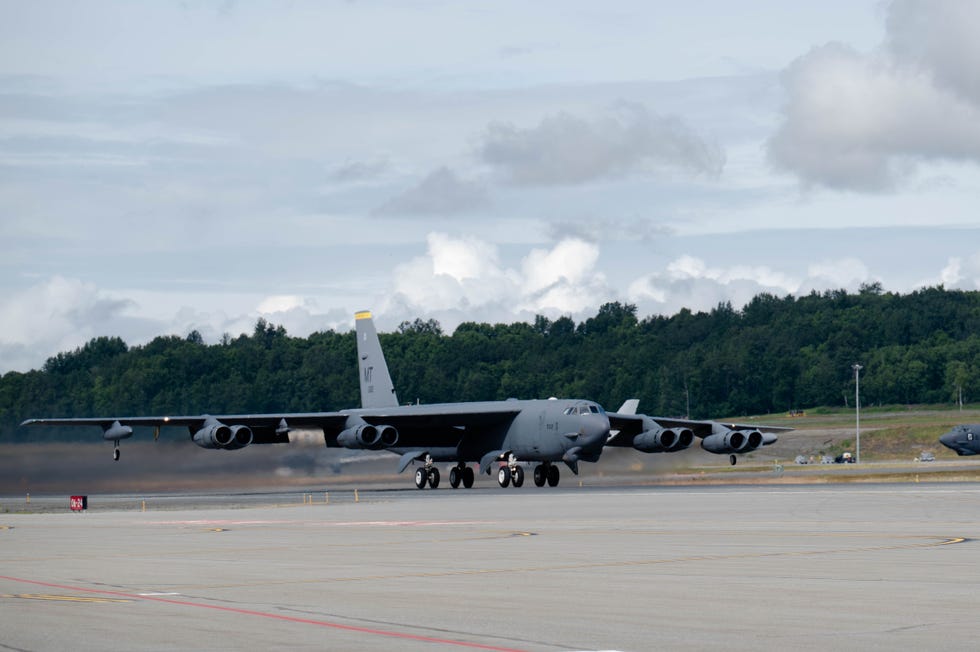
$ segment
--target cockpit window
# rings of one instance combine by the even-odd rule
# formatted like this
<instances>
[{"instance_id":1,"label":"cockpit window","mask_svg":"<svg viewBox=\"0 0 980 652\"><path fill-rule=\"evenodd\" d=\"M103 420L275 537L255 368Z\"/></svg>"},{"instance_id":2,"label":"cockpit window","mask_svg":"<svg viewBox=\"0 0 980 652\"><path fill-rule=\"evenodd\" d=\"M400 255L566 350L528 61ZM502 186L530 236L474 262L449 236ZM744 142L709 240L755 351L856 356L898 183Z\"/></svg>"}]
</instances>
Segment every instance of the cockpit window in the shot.
<instances>
[{"instance_id":1,"label":"cockpit window","mask_svg":"<svg viewBox=\"0 0 980 652\"><path fill-rule=\"evenodd\" d=\"M602 408L596 405L581 404L581 405L567 407L562 413L566 415L578 415L599 414L603 413Z\"/></svg>"}]
</instances>

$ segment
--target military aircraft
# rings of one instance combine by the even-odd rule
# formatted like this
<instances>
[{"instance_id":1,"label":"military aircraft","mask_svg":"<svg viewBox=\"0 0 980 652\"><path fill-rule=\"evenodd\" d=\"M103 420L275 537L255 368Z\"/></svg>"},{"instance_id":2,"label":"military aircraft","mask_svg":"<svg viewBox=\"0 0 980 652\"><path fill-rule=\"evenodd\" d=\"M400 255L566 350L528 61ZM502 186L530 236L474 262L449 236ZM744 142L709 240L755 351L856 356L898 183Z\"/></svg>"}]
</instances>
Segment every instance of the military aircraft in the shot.
<instances>
[{"instance_id":1,"label":"military aircraft","mask_svg":"<svg viewBox=\"0 0 980 652\"><path fill-rule=\"evenodd\" d=\"M966 424L955 426L952 430L942 435L939 440L942 444L951 449L961 456L966 456L980 454L980 424Z\"/></svg>"},{"instance_id":2,"label":"military aircraft","mask_svg":"<svg viewBox=\"0 0 980 652\"><path fill-rule=\"evenodd\" d=\"M496 465L499 486L523 486L525 469L533 464L532 475L535 486L557 486L560 480L559 461L577 475L579 462L597 462L605 447L630 447L645 453L674 452L688 448L698 436L705 451L729 455L733 465L737 455L776 442L775 432L792 429L655 417L636 413L638 400L630 399L616 412L607 412L594 401L578 399L548 399L399 405L370 311L361 311L354 315L362 407L331 412L236 415L158 416L28 419L21 425L72 426L94 425L102 428L104 439L114 443L113 459L120 459L119 442L133 435L133 427L155 427L157 437L161 427L188 427L192 442L206 449L236 450L254 444L288 443L291 429L321 429L327 447L386 451L400 455L399 473L418 461L414 480L418 489L439 487L440 473L435 462L450 462L449 482L452 487L472 487L476 475L470 462L478 462L480 473L489 474Z\"/></svg>"}]
</instances>

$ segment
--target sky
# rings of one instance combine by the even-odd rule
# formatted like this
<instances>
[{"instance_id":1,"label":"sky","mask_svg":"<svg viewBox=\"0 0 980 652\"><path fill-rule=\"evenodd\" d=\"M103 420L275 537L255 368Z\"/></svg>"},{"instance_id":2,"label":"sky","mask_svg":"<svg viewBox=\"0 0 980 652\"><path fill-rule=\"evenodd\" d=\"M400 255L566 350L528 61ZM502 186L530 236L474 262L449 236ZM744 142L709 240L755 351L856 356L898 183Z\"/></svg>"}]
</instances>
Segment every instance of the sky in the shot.
<instances>
[{"instance_id":1,"label":"sky","mask_svg":"<svg viewBox=\"0 0 980 652\"><path fill-rule=\"evenodd\" d=\"M383 332L417 318L438 320L448 334L464 321L510 323L540 316L586 319L611 300L637 305L639 317L711 309L726 301L738 309L759 293L797 296L876 283L901 294L930 286L976 290L980 281L980 3L966 0L677 2L203 1L165 2L0 1L0 373L40 368L46 359L104 334L137 346L159 335L199 333L210 343L251 331L260 316L296 335L353 329L353 312L369 308Z\"/></svg>"}]
</instances>

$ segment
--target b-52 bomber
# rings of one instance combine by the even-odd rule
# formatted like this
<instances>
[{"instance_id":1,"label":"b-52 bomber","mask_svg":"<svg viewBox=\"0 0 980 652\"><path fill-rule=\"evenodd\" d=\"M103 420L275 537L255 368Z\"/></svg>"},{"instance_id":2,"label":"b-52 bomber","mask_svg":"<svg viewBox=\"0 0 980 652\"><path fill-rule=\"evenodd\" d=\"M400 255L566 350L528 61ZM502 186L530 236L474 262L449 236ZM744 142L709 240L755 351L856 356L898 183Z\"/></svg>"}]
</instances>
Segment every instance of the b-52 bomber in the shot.
<instances>
[{"instance_id":1,"label":"b-52 bomber","mask_svg":"<svg viewBox=\"0 0 980 652\"><path fill-rule=\"evenodd\" d=\"M525 468L530 469L535 486L558 486L561 462L577 475L580 462L598 462L606 447L630 447L643 453L670 453L687 449L698 436L702 448L713 453L729 455L731 464L736 464L736 456L776 442L776 432L792 429L649 416L637 413L638 400L630 399L616 412L607 412L594 401L575 399L550 399L399 405L370 311L361 311L354 315L362 407L331 412L232 415L158 416L28 419L22 425L67 426L95 425L102 429L103 438L114 443L113 458L120 459L119 442L133 435L134 427L167 427L186 427L194 444L209 449L237 450L253 444L288 443L291 429L322 429L326 447L386 451L400 455L399 473L416 462L415 483L419 489L440 486L440 472L436 462L451 463L448 473L450 486L471 488L476 475L470 463L477 462L480 474L489 474L496 468L498 485L520 487L524 484Z\"/></svg>"},{"instance_id":2,"label":"b-52 bomber","mask_svg":"<svg viewBox=\"0 0 980 652\"><path fill-rule=\"evenodd\" d=\"M980 424L965 424L955 426L948 432L943 434L939 440L942 444L951 449L961 456L968 456L980 454Z\"/></svg>"}]
</instances>

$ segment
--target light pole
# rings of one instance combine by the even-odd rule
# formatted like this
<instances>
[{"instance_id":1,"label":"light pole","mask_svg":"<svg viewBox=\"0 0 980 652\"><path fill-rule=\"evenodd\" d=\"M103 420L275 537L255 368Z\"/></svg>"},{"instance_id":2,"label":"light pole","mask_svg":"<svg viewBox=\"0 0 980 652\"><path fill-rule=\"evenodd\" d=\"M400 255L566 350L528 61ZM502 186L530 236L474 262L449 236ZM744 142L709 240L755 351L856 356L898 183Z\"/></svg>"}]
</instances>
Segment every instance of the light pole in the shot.
<instances>
[{"instance_id":1,"label":"light pole","mask_svg":"<svg viewBox=\"0 0 980 652\"><path fill-rule=\"evenodd\" d=\"M855 394L856 416L856 463L860 464L860 405L859 382L859 373L862 368L862 365L855 363L852 367L855 374Z\"/></svg>"}]
</instances>

